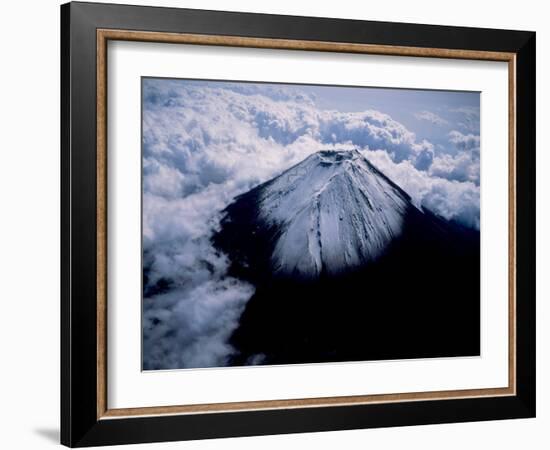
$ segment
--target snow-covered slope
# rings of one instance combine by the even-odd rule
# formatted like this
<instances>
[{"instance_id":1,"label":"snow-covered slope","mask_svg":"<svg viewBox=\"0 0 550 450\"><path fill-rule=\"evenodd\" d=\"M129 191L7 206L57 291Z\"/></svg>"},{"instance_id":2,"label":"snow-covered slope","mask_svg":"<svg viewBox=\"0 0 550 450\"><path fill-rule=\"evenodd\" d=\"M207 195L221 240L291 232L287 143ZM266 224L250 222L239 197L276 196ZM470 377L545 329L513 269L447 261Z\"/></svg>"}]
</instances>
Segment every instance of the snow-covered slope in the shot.
<instances>
[{"instance_id":1,"label":"snow-covered slope","mask_svg":"<svg viewBox=\"0 0 550 450\"><path fill-rule=\"evenodd\" d=\"M314 154L275 179L261 190L259 197L260 217L269 224L280 226L280 232L272 256L273 269L277 273L316 277L323 271L329 274L336 274L365 264L376 259L384 250L391 240L400 234L404 217L410 205L409 197L375 168L356 150L348 151L322 151Z\"/></svg>"},{"instance_id":2,"label":"snow-covered slope","mask_svg":"<svg viewBox=\"0 0 550 450\"><path fill-rule=\"evenodd\" d=\"M413 206L408 195L379 171L356 150L325 150L313 154L287 171L236 199L235 206L228 207L228 221L232 221L245 204L255 209L254 224L252 234L261 233L261 228L269 228L272 249L270 257L272 273L287 276L297 276L303 278L316 278L321 274L334 275L362 266L377 259L392 240L400 235L406 214ZM243 224L240 231L245 234L247 226Z\"/></svg>"}]
</instances>

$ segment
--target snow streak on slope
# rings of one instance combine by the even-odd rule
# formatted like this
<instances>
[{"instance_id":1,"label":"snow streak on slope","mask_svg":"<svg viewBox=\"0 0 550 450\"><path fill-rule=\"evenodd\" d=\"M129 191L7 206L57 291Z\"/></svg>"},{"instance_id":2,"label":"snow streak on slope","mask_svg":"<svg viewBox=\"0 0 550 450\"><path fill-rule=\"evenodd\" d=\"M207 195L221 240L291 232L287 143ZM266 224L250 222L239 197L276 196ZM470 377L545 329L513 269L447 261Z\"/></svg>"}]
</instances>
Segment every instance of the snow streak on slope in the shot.
<instances>
[{"instance_id":1,"label":"snow streak on slope","mask_svg":"<svg viewBox=\"0 0 550 450\"><path fill-rule=\"evenodd\" d=\"M259 216L268 226L279 228L272 258L273 271L278 274L315 278L322 273L333 274L343 273L377 259L391 241L401 233L404 217L412 206L409 196L374 167L356 150L326 150L313 154L300 163L269 182L259 187Z\"/></svg>"}]
</instances>

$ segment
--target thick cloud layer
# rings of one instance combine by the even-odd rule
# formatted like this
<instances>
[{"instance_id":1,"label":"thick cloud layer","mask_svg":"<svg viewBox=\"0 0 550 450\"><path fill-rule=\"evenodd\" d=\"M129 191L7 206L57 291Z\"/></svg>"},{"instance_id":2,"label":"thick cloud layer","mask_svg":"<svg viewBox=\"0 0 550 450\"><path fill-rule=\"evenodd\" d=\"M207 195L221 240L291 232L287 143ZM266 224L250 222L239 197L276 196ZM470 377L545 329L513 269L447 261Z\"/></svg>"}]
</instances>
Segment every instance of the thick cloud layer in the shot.
<instances>
[{"instance_id":1,"label":"thick cloud layer","mask_svg":"<svg viewBox=\"0 0 550 450\"><path fill-rule=\"evenodd\" d=\"M144 297L143 361L145 369L167 369L226 365L234 350L226 341L237 325L244 306L254 292L254 286L225 275L230 261L211 246L210 237L219 225L220 213L236 196L271 178L320 149L351 147L359 148L370 161L411 195L418 206L479 229L479 136L454 130L448 135L448 147L440 151L388 115L374 110L347 112L320 109L316 105L316 98L304 89L273 85L145 79L143 86L143 207ZM417 116L440 127L437 117L421 110Z\"/></svg>"}]
</instances>

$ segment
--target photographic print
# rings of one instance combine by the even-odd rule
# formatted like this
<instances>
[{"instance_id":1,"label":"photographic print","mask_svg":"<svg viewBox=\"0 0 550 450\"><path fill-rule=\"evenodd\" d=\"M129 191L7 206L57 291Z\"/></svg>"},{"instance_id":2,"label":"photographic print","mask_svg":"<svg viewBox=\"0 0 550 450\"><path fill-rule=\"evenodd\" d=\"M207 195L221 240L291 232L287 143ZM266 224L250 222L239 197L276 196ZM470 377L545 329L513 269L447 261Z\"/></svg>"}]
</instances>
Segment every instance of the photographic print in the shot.
<instances>
[{"instance_id":1,"label":"photographic print","mask_svg":"<svg viewBox=\"0 0 550 450\"><path fill-rule=\"evenodd\" d=\"M480 93L472 92L157 78L143 77L142 86L142 370L158 370L261 365L328 363L401 359L480 356Z\"/></svg>"},{"instance_id":2,"label":"photographic print","mask_svg":"<svg viewBox=\"0 0 550 450\"><path fill-rule=\"evenodd\" d=\"M61 6L61 246L60 287L61 358L60 441L72 447L300 433L536 417L535 187L536 151L536 33L525 31L121 5L76 3Z\"/></svg>"}]
</instances>

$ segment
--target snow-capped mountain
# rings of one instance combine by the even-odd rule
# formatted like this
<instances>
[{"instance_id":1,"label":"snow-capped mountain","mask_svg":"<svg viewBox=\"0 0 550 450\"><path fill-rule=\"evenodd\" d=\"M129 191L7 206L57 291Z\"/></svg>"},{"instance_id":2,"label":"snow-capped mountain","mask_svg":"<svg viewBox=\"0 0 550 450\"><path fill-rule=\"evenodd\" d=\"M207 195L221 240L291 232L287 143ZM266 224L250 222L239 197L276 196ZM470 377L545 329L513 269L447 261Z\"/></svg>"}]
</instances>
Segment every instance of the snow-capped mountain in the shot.
<instances>
[{"instance_id":1,"label":"snow-capped mountain","mask_svg":"<svg viewBox=\"0 0 550 450\"><path fill-rule=\"evenodd\" d=\"M238 224L239 241L244 237L251 242L261 240L264 234L268 241L259 244L261 248L268 242L272 246L270 258L272 272L276 275L306 278L318 278L321 274L334 275L358 268L376 260L393 240L401 234L405 218L414 206L407 194L378 170L358 150L323 150L311 155L298 164L271 180L238 197L227 209L221 228L233 228ZM222 244L230 254L239 250ZM246 255L241 254L237 257L247 259Z\"/></svg>"},{"instance_id":2,"label":"snow-capped mountain","mask_svg":"<svg viewBox=\"0 0 550 450\"><path fill-rule=\"evenodd\" d=\"M404 218L410 205L409 196L384 176L357 151L327 151L317 152L260 188L258 201L259 215L269 226L279 227L280 232L275 245L272 257L273 270L277 273L317 278L322 272L337 274L363 265L378 258L392 239L400 235Z\"/></svg>"},{"instance_id":3,"label":"snow-capped mountain","mask_svg":"<svg viewBox=\"0 0 550 450\"><path fill-rule=\"evenodd\" d=\"M237 351L231 364L274 364L404 358L409 357L470 356L479 354L479 232L445 220L426 210L417 208L406 193L377 169L358 151L321 150L269 181L236 198L225 210L219 231L213 237L213 245L231 260L230 275L248 281L255 286L255 294L248 302L230 341ZM375 345L383 339L384 346Z\"/></svg>"}]
</instances>

